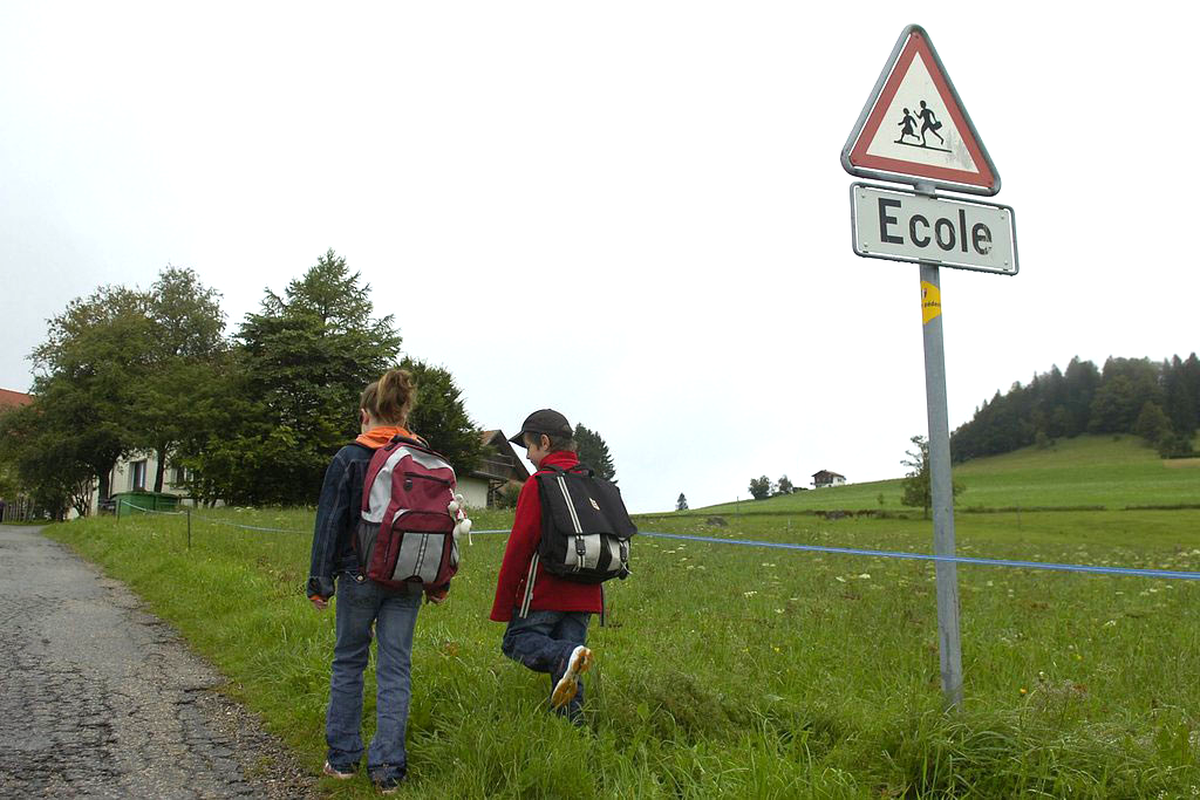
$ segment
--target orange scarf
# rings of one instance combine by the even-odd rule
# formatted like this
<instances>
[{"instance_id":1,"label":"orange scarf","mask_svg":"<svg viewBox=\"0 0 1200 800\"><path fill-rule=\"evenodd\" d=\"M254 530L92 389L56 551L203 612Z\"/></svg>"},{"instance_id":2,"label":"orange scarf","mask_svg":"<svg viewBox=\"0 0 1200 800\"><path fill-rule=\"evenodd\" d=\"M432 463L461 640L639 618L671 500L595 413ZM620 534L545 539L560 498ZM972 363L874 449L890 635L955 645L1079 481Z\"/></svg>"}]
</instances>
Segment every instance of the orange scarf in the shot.
<instances>
[{"instance_id":1,"label":"orange scarf","mask_svg":"<svg viewBox=\"0 0 1200 800\"><path fill-rule=\"evenodd\" d=\"M356 438L356 442L373 449L377 449L386 445L397 435L418 440L416 435L401 426L380 426L367 431Z\"/></svg>"}]
</instances>

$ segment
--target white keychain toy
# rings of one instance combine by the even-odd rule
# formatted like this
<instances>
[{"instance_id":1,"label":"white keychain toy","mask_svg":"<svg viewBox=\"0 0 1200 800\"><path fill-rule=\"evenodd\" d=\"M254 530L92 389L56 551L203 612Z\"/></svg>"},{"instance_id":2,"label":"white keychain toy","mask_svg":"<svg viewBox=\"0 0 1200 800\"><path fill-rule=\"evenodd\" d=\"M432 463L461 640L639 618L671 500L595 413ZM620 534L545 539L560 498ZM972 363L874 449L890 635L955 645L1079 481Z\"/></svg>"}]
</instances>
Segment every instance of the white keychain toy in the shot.
<instances>
[{"instance_id":1,"label":"white keychain toy","mask_svg":"<svg viewBox=\"0 0 1200 800\"><path fill-rule=\"evenodd\" d=\"M453 533L456 542L461 541L461 536L465 534L468 539L468 545L473 547L473 541L471 535L472 521L466 516L464 502L463 494L456 494L454 498L448 505L448 512L456 524Z\"/></svg>"}]
</instances>

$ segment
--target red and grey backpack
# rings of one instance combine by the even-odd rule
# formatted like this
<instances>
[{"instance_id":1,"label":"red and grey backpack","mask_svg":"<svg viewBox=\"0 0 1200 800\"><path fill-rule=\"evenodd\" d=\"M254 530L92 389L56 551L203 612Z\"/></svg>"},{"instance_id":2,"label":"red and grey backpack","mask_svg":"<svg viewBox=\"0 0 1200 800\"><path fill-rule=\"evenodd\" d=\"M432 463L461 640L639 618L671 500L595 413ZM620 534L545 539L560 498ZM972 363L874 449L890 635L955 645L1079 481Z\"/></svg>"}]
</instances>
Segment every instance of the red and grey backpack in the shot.
<instances>
[{"instance_id":1,"label":"red and grey backpack","mask_svg":"<svg viewBox=\"0 0 1200 800\"><path fill-rule=\"evenodd\" d=\"M361 517L356 532L354 543L364 576L395 590L415 585L428 591L445 587L457 571L460 556L454 537L455 519L448 510L456 487L456 475L447 460L419 440L398 436L376 451L368 467L364 482Z\"/></svg>"}]
</instances>

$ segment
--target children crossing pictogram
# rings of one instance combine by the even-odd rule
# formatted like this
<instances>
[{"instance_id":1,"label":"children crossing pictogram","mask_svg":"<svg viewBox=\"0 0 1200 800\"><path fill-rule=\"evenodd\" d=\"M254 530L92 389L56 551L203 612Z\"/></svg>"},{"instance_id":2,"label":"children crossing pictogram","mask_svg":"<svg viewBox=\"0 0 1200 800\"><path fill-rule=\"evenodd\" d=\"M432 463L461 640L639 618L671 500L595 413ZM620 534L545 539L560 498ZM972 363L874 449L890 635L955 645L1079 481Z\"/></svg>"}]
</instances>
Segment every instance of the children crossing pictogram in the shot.
<instances>
[{"instance_id":1,"label":"children crossing pictogram","mask_svg":"<svg viewBox=\"0 0 1200 800\"><path fill-rule=\"evenodd\" d=\"M938 132L942 127L942 122L937 119L933 110L928 107L925 100L920 100L921 111L917 115L922 121L919 135L915 130L916 120L908 108L903 108L903 118L899 125L902 129L900 138L894 141L895 144L901 144L928 149L933 149L948 153L953 151L947 147L946 139ZM927 142L927 136L930 132L937 138L942 147L935 147ZM913 142L906 141L906 137L914 138Z\"/></svg>"}]
</instances>

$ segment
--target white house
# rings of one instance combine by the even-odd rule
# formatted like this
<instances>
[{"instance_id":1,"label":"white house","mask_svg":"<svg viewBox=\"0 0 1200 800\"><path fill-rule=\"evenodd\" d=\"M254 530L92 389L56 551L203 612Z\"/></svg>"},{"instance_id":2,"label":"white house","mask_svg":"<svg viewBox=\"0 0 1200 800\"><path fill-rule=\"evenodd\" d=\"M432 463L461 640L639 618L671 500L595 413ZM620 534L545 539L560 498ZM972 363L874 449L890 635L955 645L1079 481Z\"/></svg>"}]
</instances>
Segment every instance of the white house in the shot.
<instances>
[{"instance_id":1,"label":"white house","mask_svg":"<svg viewBox=\"0 0 1200 800\"><path fill-rule=\"evenodd\" d=\"M119 460L109 475L110 494L134 491L153 491L158 465L157 455L152 451L134 454L124 459ZM191 505L195 502L188 496L185 479L185 470L181 467L168 467L164 473L162 492L180 497L180 505ZM98 484L93 490L90 511L93 515L97 513L99 502L99 489ZM223 504L217 500L217 505Z\"/></svg>"},{"instance_id":2,"label":"white house","mask_svg":"<svg viewBox=\"0 0 1200 800\"><path fill-rule=\"evenodd\" d=\"M822 488L845 485L846 481L845 477L837 473L826 470L821 470L811 476L814 488Z\"/></svg>"},{"instance_id":3,"label":"white house","mask_svg":"<svg viewBox=\"0 0 1200 800\"><path fill-rule=\"evenodd\" d=\"M494 505L497 493L510 483L523 483L531 476L502 430L481 431L481 437L484 447L484 455L476 469L468 475L458 475L459 492L463 494L465 503L472 508L487 508Z\"/></svg>"},{"instance_id":4,"label":"white house","mask_svg":"<svg viewBox=\"0 0 1200 800\"><path fill-rule=\"evenodd\" d=\"M498 491L511 482L522 483L529 478L530 474L501 430L482 431L480 435L484 446L484 455L475 471L457 476L459 491L468 507L479 509L493 506ZM153 451L135 454L118 462L110 474L110 494L134 491L152 491L158 466L157 455ZM195 502L187 496L186 473L182 467L169 467L165 470L162 492L181 497L180 505L191 505ZM93 488L90 513L94 515L98 511L99 497L98 487Z\"/></svg>"}]
</instances>

